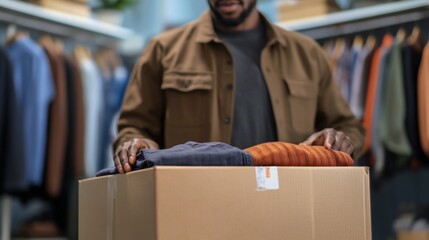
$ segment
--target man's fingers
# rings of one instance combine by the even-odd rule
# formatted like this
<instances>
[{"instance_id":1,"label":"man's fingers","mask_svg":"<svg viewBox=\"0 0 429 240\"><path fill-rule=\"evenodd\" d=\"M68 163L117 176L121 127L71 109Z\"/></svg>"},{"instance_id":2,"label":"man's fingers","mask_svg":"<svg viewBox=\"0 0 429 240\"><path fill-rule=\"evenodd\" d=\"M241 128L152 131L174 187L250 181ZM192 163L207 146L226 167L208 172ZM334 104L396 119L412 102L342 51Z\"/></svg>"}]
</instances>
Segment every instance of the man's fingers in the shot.
<instances>
[{"instance_id":1,"label":"man's fingers","mask_svg":"<svg viewBox=\"0 0 429 240\"><path fill-rule=\"evenodd\" d=\"M343 144L345 140L345 134L343 132L339 131L337 132L335 132L335 141L332 147L331 148L331 149L336 150L337 150L341 151L343 148ZM346 142L347 145L346 148L348 145Z\"/></svg>"},{"instance_id":2,"label":"man's fingers","mask_svg":"<svg viewBox=\"0 0 429 240\"><path fill-rule=\"evenodd\" d=\"M119 158L118 155L115 155L114 159L114 163L119 173L123 174L124 172L124 171Z\"/></svg>"},{"instance_id":3,"label":"man's fingers","mask_svg":"<svg viewBox=\"0 0 429 240\"><path fill-rule=\"evenodd\" d=\"M153 141L149 139L139 138L134 138L133 140L127 141L122 144L122 146L118 147L115 153L114 159L114 163L119 173L126 173L132 171L132 166L136 164L137 159L136 158L138 151L142 149L159 149L158 144Z\"/></svg>"},{"instance_id":4,"label":"man's fingers","mask_svg":"<svg viewBox=\"0 0 429 240\"><path fill-rule=\"evenodd\" d=\"M355 149L351 141L350 137L346 136L345 132L340 131L336 131L336 130L332 128L328 128L316 133L312 134L308 139L299 145L316 146L323 146L327 149L337 150L340 151L345 152L351 155L354 153Z\"/></svg>"},{"instance_id":5,"label":"man's fingers","mask_svg":"<svg viewBox=\"0 0 429 240\"><path fill-rule=\"evenodd\" d=\"M335 131L333 129L329 129L326 131L326 135L324 141L325 139L324 144L325 148L330 149L332 149L333 146L335 141Z\"/></svg>"},{"instance_id":6,"label":"man's fingers","mask_svg":"<svg viewBox=\"0 0 429 240\"><path fill-rule=\"evenodd\" d=\"M138 152L142 149L159 149L159 146L153 141L149 139L141 139L137 138L132 141L131 146L129 150L129 163L132 165L134 165L136 161L136 156Z\"/></svg>"},{"instance_id":7,"label":"man's fingers","mask_svg":"<svg viewBox=\"0 0 429 240\"><path fill-rule=\"evenodd\" d=\"M119 154L120 162L125 173L131 171L131 168L129 162L128 150L127 147L124 146Z\"/></svg>"},{"instance_id":8,"label":"man's fingers","mask_svg":"<svg viewBox=\"0 0 429 240\"><path fill-rule=\"evenodd\" d=\"M132 143L130 148L129 149L129 163L132 165L134 165L136 161L136 156L139 150L145 148L145 147L141 140L139 139L134 139Z\"/></svg>"},{"instance_id":9,"label":"man's fingers","mask_svg":"<svg viewBox=\"0 0 429 240\"><path fill-rule=\"evenodd\" d=\"M351 145L350 141L348 141L345 137L342 142L341 146L338 150L343 152L347 152L347 150Z\"/></svg>"}]
</instances>

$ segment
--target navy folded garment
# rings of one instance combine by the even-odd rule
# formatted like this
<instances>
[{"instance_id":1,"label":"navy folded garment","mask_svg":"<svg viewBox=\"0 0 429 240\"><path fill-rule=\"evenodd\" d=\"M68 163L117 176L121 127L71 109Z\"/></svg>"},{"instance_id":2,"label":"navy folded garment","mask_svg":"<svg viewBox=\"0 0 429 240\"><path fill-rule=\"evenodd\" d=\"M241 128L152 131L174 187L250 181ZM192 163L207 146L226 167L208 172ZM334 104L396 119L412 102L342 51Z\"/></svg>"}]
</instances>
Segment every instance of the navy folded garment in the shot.
<instances>
[{"instance_id":1,"label":"navy folded garment","mask_svg":"<svg viewBox=\"0 0 429 240\"><path fill-rule=\"evenodd\" d=\"M132 167L132 171L136 170L148 168L155 166L252 166L252 158L250 154L240 149L224 143L216 142L203 143L191 142L187 142L187 143L174 146L172 148L156 150L140 150L137 155L136 164ZM101 170L97 174L97 176L101 176L114 174L118 174L118 170L114 167Z\"/></svg>"}]
</instances>

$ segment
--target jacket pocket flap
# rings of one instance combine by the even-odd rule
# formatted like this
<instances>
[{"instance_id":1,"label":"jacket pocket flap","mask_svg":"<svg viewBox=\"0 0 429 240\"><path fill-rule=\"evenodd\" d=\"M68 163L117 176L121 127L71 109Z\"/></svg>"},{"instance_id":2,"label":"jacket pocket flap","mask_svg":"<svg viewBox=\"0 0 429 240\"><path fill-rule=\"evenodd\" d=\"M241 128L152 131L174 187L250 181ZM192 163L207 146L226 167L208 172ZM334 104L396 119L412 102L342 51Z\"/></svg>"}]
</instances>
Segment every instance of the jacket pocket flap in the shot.
<instances>
[{"instance_id":1,"label":"jacket pocket flap","mask_svg":"<svg viewBox=\"0 0 429 240\"><path fill-rule=\"evenodd\" d=\"M188 92L196 90L212 90L213 78L212 74L208 73L193 73L175 72L171 72L164 75L163 81L161 87L163 89L170 89L177 90L183 92Z\"/></svg>"},{"instance_id":2,"label":"jacket pocket flap","mask_svg":"<svg viewBox=\"0 0 429 240\"><path fill-rule=\"evenodd\" d=\"M288 88L289 94L292 96L304 98L316 98L318 94L317 92L318 90L318 86L314 83L306 81L289 81L285 80L285 82Z\"/></svg>"}]
</instances>

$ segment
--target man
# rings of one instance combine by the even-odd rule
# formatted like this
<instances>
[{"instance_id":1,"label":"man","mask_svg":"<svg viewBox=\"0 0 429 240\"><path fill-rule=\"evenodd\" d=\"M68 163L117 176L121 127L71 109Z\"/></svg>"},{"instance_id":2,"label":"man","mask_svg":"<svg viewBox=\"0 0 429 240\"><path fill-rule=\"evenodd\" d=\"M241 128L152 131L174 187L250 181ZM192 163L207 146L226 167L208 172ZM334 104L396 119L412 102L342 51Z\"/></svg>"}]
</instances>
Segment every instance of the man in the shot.
<instances>
[{"instance_id":1,"label":"man","mask_svg":"<svg viewBox=\"0 0 429 240\"><path fill-rule=\"evenodd\" d=\"M120 118L118 124L119 134L114 146L115 152L114 163L120 173L129 172L136 159L136 153L141 149L151 149L166 148L189 141L205 142L220 141L243 149L263 142L278 141L311 145L320 145L345 152L355 157L359 155L363 144L363 127L350 111L338 88L332 80L330 69L322 51L315 42L296 33L286 31L269 23L256 9L256 0L208 0L210 10L197 21L162 34L151 41L137 63L125 97Z\"/></svg>"}]
</instances>

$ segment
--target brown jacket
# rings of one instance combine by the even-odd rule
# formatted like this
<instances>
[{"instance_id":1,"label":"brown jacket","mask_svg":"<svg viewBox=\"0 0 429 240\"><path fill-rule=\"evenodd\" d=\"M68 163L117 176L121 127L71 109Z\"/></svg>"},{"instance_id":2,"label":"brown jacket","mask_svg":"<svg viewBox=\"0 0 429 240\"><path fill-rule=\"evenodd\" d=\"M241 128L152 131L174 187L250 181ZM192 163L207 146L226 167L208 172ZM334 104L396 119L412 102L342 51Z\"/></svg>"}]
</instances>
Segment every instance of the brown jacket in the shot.
<instances>
[{"instance_id":1,"label":"brown jacket","mask_svg":"<svg viewBox=\"0 0 429 240\"><path fill-rule=\"evenodd\" d=\"M52 197L56 197L60 194L64 171L63 172L66 154L67 134L71 134L67 132L68 119L67 104L67 93L66 76L64 64L64 58L53 47L46 44L42 44L48 58L50 65L52 76L55 86L55 97L50 105L49 112L48 138L47 145L45 175L47 193Z\"/></svg>"},{"instance_id":2,"label":"brown jacket","mask_svg":"<svg viewBox=\"0 0 429 240\"><path fill-rule=\"evenodd\" d=\"M200 142L215 141L230 143L233 123L234 68L231 55L215 32L209 11L197 21L182 27L168 31L153 39L148 45L136 65L126 93L118 126L119 134L113 148L134 137L144 137L152 139L158 143L162 149L191 140ZM317 43L299 34L287 31L271 24L264 18L267 24L267 44L261 55L261 69L268 87L273 107L279 141L294 143L300 143L318 130L329 127L344 131L352 140L358 151L362 150L364 129L350 111L337 86L332 80L331 72L324 54Z\"/></svg>"}]
</instances>

